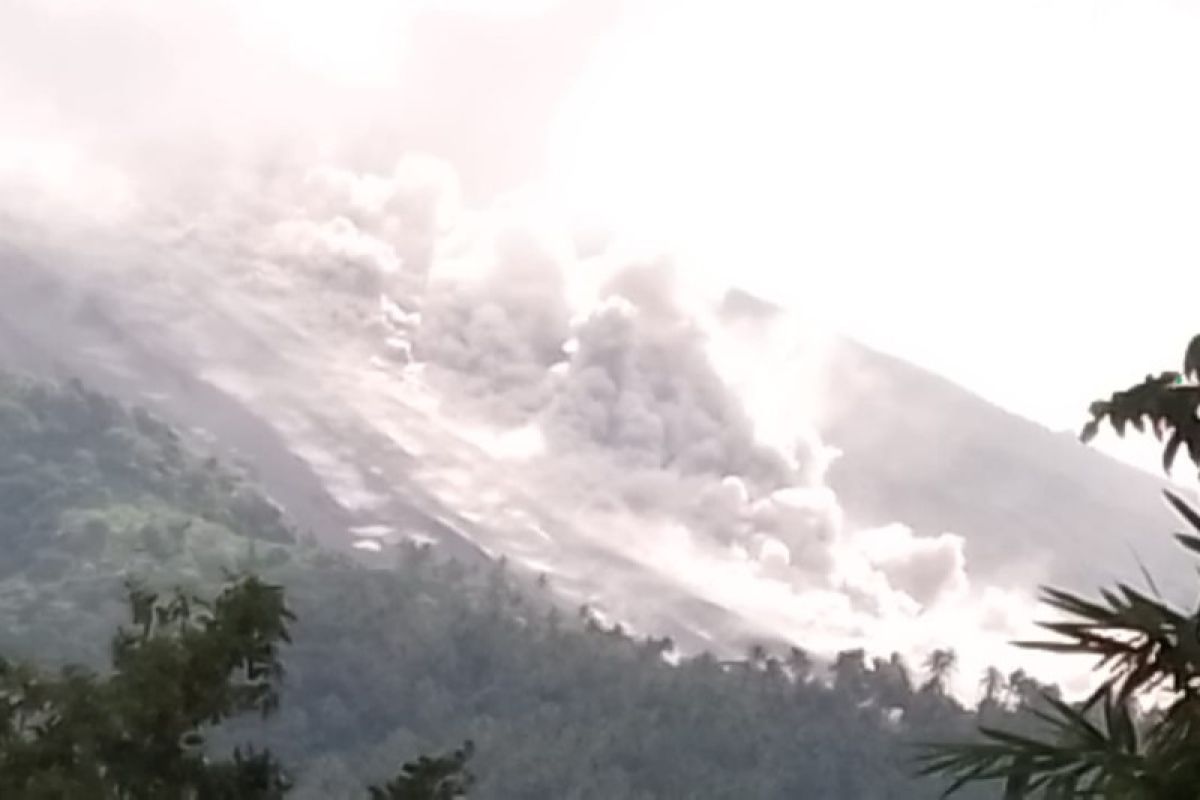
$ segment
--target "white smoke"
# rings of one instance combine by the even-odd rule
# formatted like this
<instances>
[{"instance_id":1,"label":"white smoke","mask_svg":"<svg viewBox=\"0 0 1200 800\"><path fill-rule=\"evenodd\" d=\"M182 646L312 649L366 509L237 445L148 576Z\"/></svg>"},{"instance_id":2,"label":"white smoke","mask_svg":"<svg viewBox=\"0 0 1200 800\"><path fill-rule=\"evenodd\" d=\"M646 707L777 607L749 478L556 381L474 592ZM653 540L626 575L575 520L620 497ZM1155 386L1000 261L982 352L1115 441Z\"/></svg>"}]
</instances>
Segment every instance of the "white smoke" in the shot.
<instances>
[{"instance_id":1,"label":"white smoke","mask_svg":"<svg viewBox=\"0 0 1200 800\"><path fill-rule=\"evenodd\" d=\"M737 641L776 637L825 655L857 646L883 656L897 650L917 663L930 649L953 645L960 653L964 676L957 690L973 696L976 676L987 664L1030 666L1030 658L1013 659L1006 641L1025 631L1034 605L1025 597L971 584L963 538L953 534L919 535L900 524L867 530L848 529L838 499L822 480L834 452L819 439L810 413L817 405L812 363L820 360L821 339L777 341L803 332L793 324L747 332L745 320L731 319L728 297L704 306L663 263L615 263L611 253L583 258L540 245L531 233L509 229L498 234L469 215L461 225L434 192L400 168L393 177L355 175L326 166L317 175L339 192L315 191L266 205L282 218L242 219L240 230L215 232L237 244L224 278L210 265L212 279L227 281L247 271L277 288L271 300L287 308L346 306L351 314L326 321L402 356L386 367L397 379L422 385L443 425L506 465L507 476L583 534L589 547L619 554L659 578L666 595L682 593L730 610L748 622L736 636L710 632L714 646L738 649ZM609 591L593 589L582 599L645 632L655 632L657 597L644 592L631 599L615 574ZM484 540L486 548L554 576L554 556ZM371 494L353 481L343 491L349 506L371 507ZM458 491L474 484L469 476L457 479Z\"/></svg>"},{"instance_id":2,"label":"white smoke","mask_svg":"<svg viewBox=\"0 0 1200 800\"><path fill-rule=\"evenodd\" d=\"M280 153L187 140L205 158L171 178L160 173L184 151L157 147L147 159L113 143L121 112L109 109L81 129L70 124L84 86L75 75L63 84L69 101L22 126L0 127L0 211L28 243L91 231L173 251L172 269L103 258L79 268L123 288L131 305L171 296L183 313L160 313L188 339L214 382L237 370L264 383L290 361L311 385L292 387L296 402L273 406L294 447L361 509L374 504L374 494L344 466L356 456L316 447L316 415L361 417L433 464L440 439L420 453L410 430L393 432L384 399L394 393L494 461L425 470L429 484L468 518L527 523L514 496L529 497L563 528L528 522L541 539L496 535L478 544L587 587L586 600L641 629L683 624L716 647L770 635L825 654L855 646L885 656L895 649L917 660L934 647L954 646L962 656L965 694L985 664L1016 665L1005 640L1024 632L1033 608L1027 597L972 584L963 538L949 532L923 536L899 524L868 530L852 529L823 475L836 452L815 431L824 396L819 379L828 333L733 288L719 294L690 282L687 265L584 231L557 228L508 208L470 208L452 166L432 156L393 152L391 168L365 170L310 144ZM257 113L307 121L341 106L323 93L306 106L294 88ZM738 638L708 629L678 598L715 604L745 621ZM193 121L215 114L211 91L234 82L225 66L210 80L186 68L173 86L202 87ZM197 30L193 53L222 39L212 31L231 11L222 4ZM137 105L136 136L170 131ZM26 85L10 74L0 97L29 105ZM13 18L49 24L33 5L18 3ZM233 62L258 76L259 56L238 50ZM267 391L243 382L243 396L267 403ZM383 358L381 369L353 359L367 350ZM221 327L218 311L244 323L241 329ZM73 8L67 20L75 32L85 11ZM252 107L255 94L242 94L236 107ZM355 105L349 121L363 123L365 110ZM130 57L136 65L151 62L139 48ZM168 93L152 75L150 96Z\"/></svg>"},{"instance_id":3,"label":"white smoke","mask_svg":"<svg viewBox=\"0 0 1200 800\"><path fill-rule=\"evenodd\" d=\"M461 231L449 230L451 259L476 263L474 271L439 265L439 247L433 248L424 295L391 296L396 305L420 308L421 324L392 331L412 338L414 352L444 404L472 421L459 430L523 473L542 501L563 510L597 539L696 595L741 612L760 629L823 652L858 646L885 655L893 648L914 658L938 646L959 648L966 675L958 689L974 692L973 677L987 663L1015 666L1006 640L1027 632L1033 605L1025 595L971 585L963 537L950 533L920 536L900 523L868 530L847 529L842 508L822 477L836 452L819 440L813 422L820 402L819 370L825 338L780 311L735 291L709 304L693 295L668 260L623 262L611 253L577 255L539 242L532 232L509 231L464 243ZM608 599L615 616L637 620L637 606Z\"/></svg>"}]
</instances>

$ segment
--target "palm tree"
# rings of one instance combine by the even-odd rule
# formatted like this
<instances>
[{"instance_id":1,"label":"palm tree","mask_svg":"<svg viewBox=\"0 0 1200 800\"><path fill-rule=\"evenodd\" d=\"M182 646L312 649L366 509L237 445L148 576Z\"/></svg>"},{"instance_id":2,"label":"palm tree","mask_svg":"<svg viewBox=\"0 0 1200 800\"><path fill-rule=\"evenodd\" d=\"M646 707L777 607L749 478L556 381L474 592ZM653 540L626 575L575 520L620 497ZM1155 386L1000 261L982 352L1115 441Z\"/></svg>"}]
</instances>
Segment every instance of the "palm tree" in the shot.
<instances>
[{"instance_id":1,"label":"palm tree","mask_svg":"<svg viewBox=\"0 0 1200 800\"><path fill-rule=\"evenodd\" d=\"M925 691L931 691L943 695L947 694L947 689L950 678L957 666L957 654L951 649L939 649L932 651L926 659L925 664L928 677L922 688Z\"/></svg>"},{"instance_id":2,"label":"palm tree","mask_svg":"<svg viewBox=\"0 0 1200 800\"><path fill-rule=\"evenodd\" d=\"M837 653L833 667L835 686L838 691L846 694L856 702L861 703L870 699L869 681L865 652L862 648L851 649Z\"/></svg>"},{"instance_id":3,"label":"palm tree","mask_svg":"<svg viewBox=\"0 0 1200 800\"><path fill-rule=\"evenodd\" d=\"M1041 624L1057 639L1020 645L1055 652L1091 655L1108 678L1081 704L1068 704L1047 691L1031 711L1046 727L1046 735L1036 736L981 726L979 741L928 745L920 758L922 774L939 774L952 779L946 795L976 781L1003 780L1008 800L1021 800L1040 790L1045 798L1103 797L1124 800L1195 800L1200 786L1200 612L1176 608L1162 600L1151 577L1144 571L1149 593L1121 583L1092 600L1052 588L1043 589L1043 601L1067 618ZM1106 419L1120 436L1130 427L1143 432L1148 424L1163 445L1163 468L1168 471L1183 446L1194 465L1200 467L1200 335L1187 349L1183 373L1165 372L1091 406L1092 417L1080 436L1086 442L1096 435ZM1178 543L1194 557L1200 555L1200 512L1168 490L1165 499L1193 531L1175 535ZM1153 712L1139 719L1134 710L1137 701L1157 694L1165 698ZM1024 675L1014 675L1009 685L1019 693L1025 689Z\"/></svg>"},{"instance_id":4,"label":"palm tree","mask_svg":"<svg viewBox=\"0 0 1200 800\"><path fill-rule=\"evenodd\" d=\"M762 670L765 666L768 655L765 647L760 643L755 643L747 649L748 665L756 671Z\"/></svg>"},{"instance_id":5,"label":"palm tree","mask_svg":"<svg viewBox=\"0 0 1200 800\"><path fill-rule=\"evenodd\" d=\"M801 683L806 682L811 675L813 664L811 657L804 649L794 646L790 648L786 662L788 669L794 680Z\"/></svg>"},{"instance_id":6,"label":"palm tree","mask_svg":"<svg viewBox=\"0 0 1200 800\"><path fill-rule=\"evenodd\" d=\"M889 659L875 658L872 672L880 704L885 708L906 710L912 699L913 687L908 668L900 654L894 652Z\"/></svg>"},{"instance_id":7,"label":"palm tree","mask_svg":"<svg viewBox=\"0 0 1200 800\"><path fill-rule=\"evenodd\" d=\"M980 688L982 692L981 706L995 707L1003 704L1008 686L1006 679L1002 672L994 666L989 666L985 671L980 683Z\"/></svg>"}]
</instances>

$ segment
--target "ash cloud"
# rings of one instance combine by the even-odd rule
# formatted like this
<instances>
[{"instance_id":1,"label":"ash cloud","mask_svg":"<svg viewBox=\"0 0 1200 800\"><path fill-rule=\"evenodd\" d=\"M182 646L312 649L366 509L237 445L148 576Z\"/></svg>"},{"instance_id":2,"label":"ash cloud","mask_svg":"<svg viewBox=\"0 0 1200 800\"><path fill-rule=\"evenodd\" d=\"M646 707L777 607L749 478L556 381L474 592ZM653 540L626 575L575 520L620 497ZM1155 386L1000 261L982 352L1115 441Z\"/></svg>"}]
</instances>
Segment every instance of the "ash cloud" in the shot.
<instances>
[{"instance_id":1,"label":"ash cloud","mask_svg":"<svg viewBox=\"0 0 1200 800\"><path fill-rule=\"evenodd\" d=\"M446 267L454 279L440 280L435 246L414 351L445 398L497 429L534 426L541 434L541 450L516 460L551 500L590 517L595 528L620 525L642 531L632 537L613 534L612 546L644 550L647 565L702 592L721 569L742 594L716 593L720 601L772 618L758 594L794 607L777 622L796 642L893 643L902 651L990 638L987 657L1002 660L1003 636L1012 634L1027 600L969 582L964 538L950 533L920 535L900 524L865 530L850 529L836 497L822 480L833 453L801 413L820 406L811 398L821 342L795 341L803 332L780 310L736 290L707 303L692 296L669 259L623 258L611 251L583 256L532 244L538 238L527 232L521 248L503 247L497 237L481 236L474 254L475 271ZM950 638L941 642L917 636L918 623ZM905 631L906 642L883 631Z\"/></svg>"},{"instance_id":2,"label":"ash cloud","mask_svg":"<svg viewBox=\"0 0 1200 800\"><path fill-rule=\"evenodd\" d=\"M454 433L465 438L516 433L536 443L509 457L505 473L587 536L587 545L633 558L668 584L738 611L751 625L815 650L861 645L912 652L971 641L979 659L997 660L1028 603L1024 599L970 584L963 539L952 534L920 535L899 524L872 530L852 530L823 476L834 454L815 432L825 334L807 329L783 311L739 291L710 296L694 287L684 266L658 254L628 253L619 237L556 229L474 200L452 164L406 147L399 113L377 108L386 96L361 88L342 96L335 81L316 80L305 89L280 78L279 55L243 40L220 64L201 60L231 38L232 3L156 12L145 18L124 2L99 32L88 28L101 12L96 4L38 6L21 0L0 12L0 99L31 112L21 125L0 124L0 207L12 219L36 222L52 235L76 231L81 219L112 234L202 254L188 276L213 283L215 295L253 315L278 312L322 337L360 340L377 351L397 380L427 387ZM34 50L51 41L78 41L80 58L105 64L104 76L69 72ZM111 56L128 38L119 27L133 19L172 36L135 40L121 60ZM119 264L88 267L147 293L153 289ZM622 604L621 579L615 575L605 601L632 615L639 608ZM104 79L123 89L107 103L93 96ZM43 84L55 88L41 104L32 99ZM19 30L40 32L16 48ZM281 129L312 126L298 139ZM329 322L333 306L348 312Z\"/></svg>"}]
</instances>

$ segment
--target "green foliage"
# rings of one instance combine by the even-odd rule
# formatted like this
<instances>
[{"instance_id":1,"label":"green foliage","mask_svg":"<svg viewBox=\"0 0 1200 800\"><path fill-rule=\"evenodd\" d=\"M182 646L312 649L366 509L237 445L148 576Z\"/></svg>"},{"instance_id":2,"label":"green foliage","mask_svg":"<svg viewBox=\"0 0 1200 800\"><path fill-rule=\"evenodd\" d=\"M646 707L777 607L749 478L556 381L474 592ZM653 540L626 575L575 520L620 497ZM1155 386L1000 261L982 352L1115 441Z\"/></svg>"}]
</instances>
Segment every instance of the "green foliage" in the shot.
<instances>
[{"instance_id":1,"label":"green foliage","mask_svg":"<svg viewBox=\"0 0 1200 800\"><path fill-rule=\"evenodd\" d=\"M292 788L292 781L270 750L236 747L227 759L213 759L207 749L209 731L232 717L253 712L266 718L277 712L284 669L278 654L279 645L290 641L288 629L295 618L284 602L282 588L248 575L234 581L211 603L179 590L166 600L137 586L128 587L132 624L121 629L112 642L112 670L104 677L73 665L53 676L0 658L0 796L36 799L87 797L99 800L278 800ZM473 779L465 767L473 748L469 745L442 758L424 756L404 766L399 778L368 790L372 800L455 800L465 795Z\"/></svg>"},{"instance_id":2,"label":"green foliage","mask_svg":"<svg viewBox=\"0 0 1200 800\"><path fill-rule=\"evenodd\" d=\"M473 777L466 770L466 764L473 753L473 744L469 741L464 747L446 756L434 758L422 756L416 761L405 765L400 776L381 787L369 788L370 800L455 800L466 795L473 782Z\"/></svg>"},{"instance_id":3,"label":"green foliage","mask_svg":"<svg viewBox=\"0 0 1200 800\"><path fill-rule=\"evenodd\" d=\"M1044 724L1039 736L1028 736L989 726L980 727L980 742L929 745L921 757L921 774L950 777L949 795L976 781L1004 780L1007 798L1031 798L1038 789L1045 798L1100 797L1127 800L1167 800L1195 798L1200 782L1200 613L1178 609L1161 599L1147 574L1152 596L1121 582L1094 601L1056 589L1043 589L1043 601L1067 618L1040 624L1058 639L1020 645L1058 653L1091 656L1106 677L1090 698L1074 706L1049 697L1050 711L1035 712ZM1128 426L1144 432L1147 420L1164 445L1163 466L1168 471L1180 447L1186 445L1190 459L1200 467L1200 423L1195 415L1200 401L1200 336L1188 346L1183 373L1166 372L1091 406L1092 418L1080 437L1086 442L1096 435L1105 418L1121 436ZM1200 514L1174 492L1166 491L1168 502L1193 531L1175 537L1192 556L1200 555ZM1137 717L1135 703L1155 695L1163 698L1153 714Z\"/></svg>"},{"instance_id":4,"label":"green foliage","mask_svg":"<svg viewBox=\"0 0 1200 800\"><path fill-rule=\"evenodd\" d=\"M1109 399L1095 402L1090 407L1091 418L1081 433L1081 441L1089 442L1097 435L1103 422L1107 420L1118 435L1124 436L1129 426L1140 433L1146 432L1148 422L1151 430L1164 445L1162 459L1163 470L1169 473L1182 446L1186 448L1189 459L1200 466L1200 419L1197 415L1200 401L1200 335L1190 343L1185 354L1183 372L1166 371L1157 376L1147 375L1142 382L1122 391L1115 392Z\"/></svg>"},{"instance_id":5,"label":"green foliage","mask_svg":"<svg viewBox=\"0 0 1200 800\"><path fill-rule=\"evenodd\" d=\"M209 529L279 543L293 542L295 537L276 507L214 461L192 456L174 430L141 409L129 410L75 382L57 387L0 373L0 509L0 533L12 558L0 561L0 575L22 563L21 556L31 557L55 538L68 518L89 518L132 536L142 529L121 521L131 512L150 527L178 526L189 520L204 523ZM79 554L101 559L106 553L95 549L97 537L76 530L75 543ZM150 548L162 544L161 538L143 543Z\"/></svg>"},{"instance_id":6,"label":"green foliage","mask_svg":"<svg viewBox=\"0 0 1200 800\"><path fill-rule=\"evenodd\" d=\"M278 710L284 670L278 654L294 620L280 587L249 575L232 581L210 602L182 588L165 597L132 583L126 584L131 621L113 637L107 673L71 665L52 672L0 658L0 796L30 798L277 798L291 788L291 780L270 750L237 746L225 758L213 758L210 738L221 738L221 724L247 713L267 718ZM61 388L0 374L0 540L6 545L0 563L0 616L8 611L7 644L47 643L57 624L95 611L95 588L138 564L208 584L228 578L227 568L256 566L259 541L267 568L288 566L293 535L275 506L213 462L190 455L175 432L142 410L129 411L75 382ZM465 769L468 750L437 758L423 757L405 766L401 776L371 796L439 799L459 797L471 780ZM50 602L28 627L29 592ZM77 622L65 634L79 634Z\"/></svg>"},{"instance_id":7,"label":"green foliage","mask_svg":"<svg viewBox=\"0 0 1200 800\"><path fill-rule=\"evenodd\" d=\"M135 586L129 591L132 625L119 631L112 644L112 670L105 677L77 667L66 667L54 676L0 659L0 796L31 798L49 797L139 798L279 798L290 785L280 765L269 752L237 749L229 759L211 760L204 750L207 729L233 716L254 711L266 717L276 709L283 668L277 653L278 642L286 642L291 615L284 605L281 590L251 576L233 582L211 605L181 592L166 600Z\"/></svg>"},{"instance_id":8,"label":"green foliage","mask_svg":"<svg viewBox=\"0 0 1200 800\"><path fill-rule=\"evenodd\" d=\"M1020 672L992 678L991 701L975 713L946 695L944 680L954 662L948 650L931 662L932 674L916 676L899 657L871 659L861 650L841 654L831 672L800 648L782 655L760 646L749 661L722 662L707 654L683 659L668 640L640 640L557 608L548 589L522 590L504 568L478 569L440 558L433 549L405 545L371 569L349 557L286 539L287 523L237 510L269 506L241 480L195 456L163 425L75 387L57 387L0 379L0 394L10 405L0 412L0 435L20 444L0 451L0 477L23 485L40 504L36 512L0 497L0 652L44 661L89 663L96 672L73 670L39 681L65 685L66 674L91 675L81 694L107 682L98 670L114 656L103 647L126 608L116 588L128 574L154 575L157 585L185 585L186 615L176 593L153 599L153 611L125 629L134 644L150 620L150 646L127 645L165 673L185 663L180 650L218 610L194 598L222 596L228 571L261 575L262 586L282 586L296 621L287 625L286 676L271 672L266 636L238 641L256 657L255 684L242 660L226 688L187 702L248 711L196 728L211 773L232 787L237 776L263 784L281 764L291 765L296 800L365 797L369 779L404 773L374 790L376 799L469 791L474 800L802 797L808 800L924 800L935 793L935 783L910 777L909 741L964 738L978 722L1028 733L1044 688ZM181 690L166 678L150 683L154 696L177 697ZM178 731L181 718L166 716L163 730ZM443 758L414 759L414 754L448 752ZM461 770L468 754L473 779ZM451 749L468 737L475 747ZM235 787L226 796L254 796Z\"/></svg>"}]
</instances>

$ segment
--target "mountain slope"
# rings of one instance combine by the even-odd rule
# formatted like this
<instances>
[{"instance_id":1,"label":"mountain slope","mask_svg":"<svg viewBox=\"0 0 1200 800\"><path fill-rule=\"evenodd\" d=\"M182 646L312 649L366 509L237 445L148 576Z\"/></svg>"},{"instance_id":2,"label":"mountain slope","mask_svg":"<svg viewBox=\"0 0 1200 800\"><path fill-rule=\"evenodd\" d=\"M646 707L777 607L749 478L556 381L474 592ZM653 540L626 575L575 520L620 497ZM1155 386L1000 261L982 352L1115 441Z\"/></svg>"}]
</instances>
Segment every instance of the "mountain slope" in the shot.
<instances>
[{"instance_id":1,"label":"mountain slope","mask_svg":"<svg viewBox=\"0 0 1200 800\"><path fill-rule=\"evenodd\" d=\"M894 357L843 340L829 361L828 391L833 398L824 419L823 434L843 452L832 468L828 479L856 520L869 526L899 519L923 532L952 531L966 537L969 564L1002 580L1029 582L1032 576L1088 591L1117 574L1125 580L1136 574L1135 551L1168 592L1189 600L1193 592L1190 572L1182 568L1169 533L1177 527L1160 496L1166 482L1080 444L1073 436L1052 431L998 407L939 376Z\"/></svg>"},{"instance_id":2,"label":"mountain slope","mask_svg":"<svg viewBox=\"0 0 1200 800\"><path fill-rule=\"evenodd\" d=\"M412 539L435 542L446 554L478 567L502 556L521 565L526 585L548 570L567 609L589 602L640 630L668 634L692 652L706 646L726 655L743 653L749 642L779 639L771 628L743 618L660 577L618 549L596 542L592 534L544 504L490 455L455 434L422 399L419 388L396 383L370 367L372 352L356 339L316 341L284 319L262 315L262 308L223 303L219 293L193 285L175 297L157 289L132 298L118 285L82 285L71 279L70 259L56 264L9 250L0 273L0 355L9 355L8 363L47 377L79 378L128 402L145 405L168 421L209 441L215 450L245 468L302 527L328 547L347 551L360 531L389 544Z\"/></svg>"},{"instance_id":3,"label":"mountain slope","mask_svg":"<svg viewBox=\"0 0 1200 800\"><path fill-rule=\"evenodd\" d=\"M637 640L593 620L546 611L546 589L519 592L503 565L475 568L440 558L427 547L400 546L389 561L367 566L290 537L291 521L275 512L249 482L196 451L197 442L140 409L129 409L81 385L31 381L0 375L0 656L97 663L124 607L119 586L128 577L157 589L180 585L209 596L231 570L250 569L283 589L297 616L284 659L282 712L265 722L244 720L205 733L209 753L249 741L268 746L298 771L297 799L360 797L363 782L390 772L414 754L471 738L476 744L474 798L639 798L925 798L937 791L933 782L911 778L911 740L960 738L979 720L1021 727L1029 718L991 703L979 715L962 709L934 682L919 688L901 658L869 660L861 650L840 653L827 681L805 651L724 664L709 656L681 657L666 639ZM1018 707L1034 702L1036 683L1015 674L1004 686Z\"/></svg>"},{"instance_id":4,"label":"mountain slope","mask_svg":"<svg viewBox=\"0 0 1200 800\"><path fill-rule=\"evenodd\" d=\"M436 237L395 232L408 217L325 221L331 201L318 195L308 216L276 218L257 208L155 229L154 238L88 238L88 247L11 245L0 257L0 355L43 374L75 376L208 438L218 453L246 466L277 503L329 547L384 547L416 536L476 565L504 556L529 585L544 575L565 609L586 604L640 632L672 636L683 650L735 655L756 644L798 643L825 657L852 646L917 658L953 640L966 655L957 691L973 693L975 671L990 663L1018 665L1005 643L1030 625L1032 584L1046 578L1089 589L1109 570L1130 566L1123 537L1129 529L1160 535L1161 550L1149 543L1146 561L1172 585L1168 527L1153 502L1104 457L1007 414L937 377L845 342L834 346L826 365L826 439L846 453L831 471L833 493L821 483L819 447L795 435L796 419L788 419L777 442L763 442L757 411L715 364L711 344L739 336L692 314L662 265L576 256L578 270L616 268L615 276L573 318L564 273L572 266L528 237L457 232L412 265L384 258L390 239L366 233L372 223L403 241ZM760 356L758 391L778 395L786 418L791 364L751 339L731 351L745 365ZM726 308L750 330L775 312L753 298ZM486 264L481 278L445 278L434 270L475 258ZM1072 558L1071 549L1086 529L1088 560ZM1095 485L1106 503L1096 515L1085 513Z\"/></svg>"}]
</instances>

